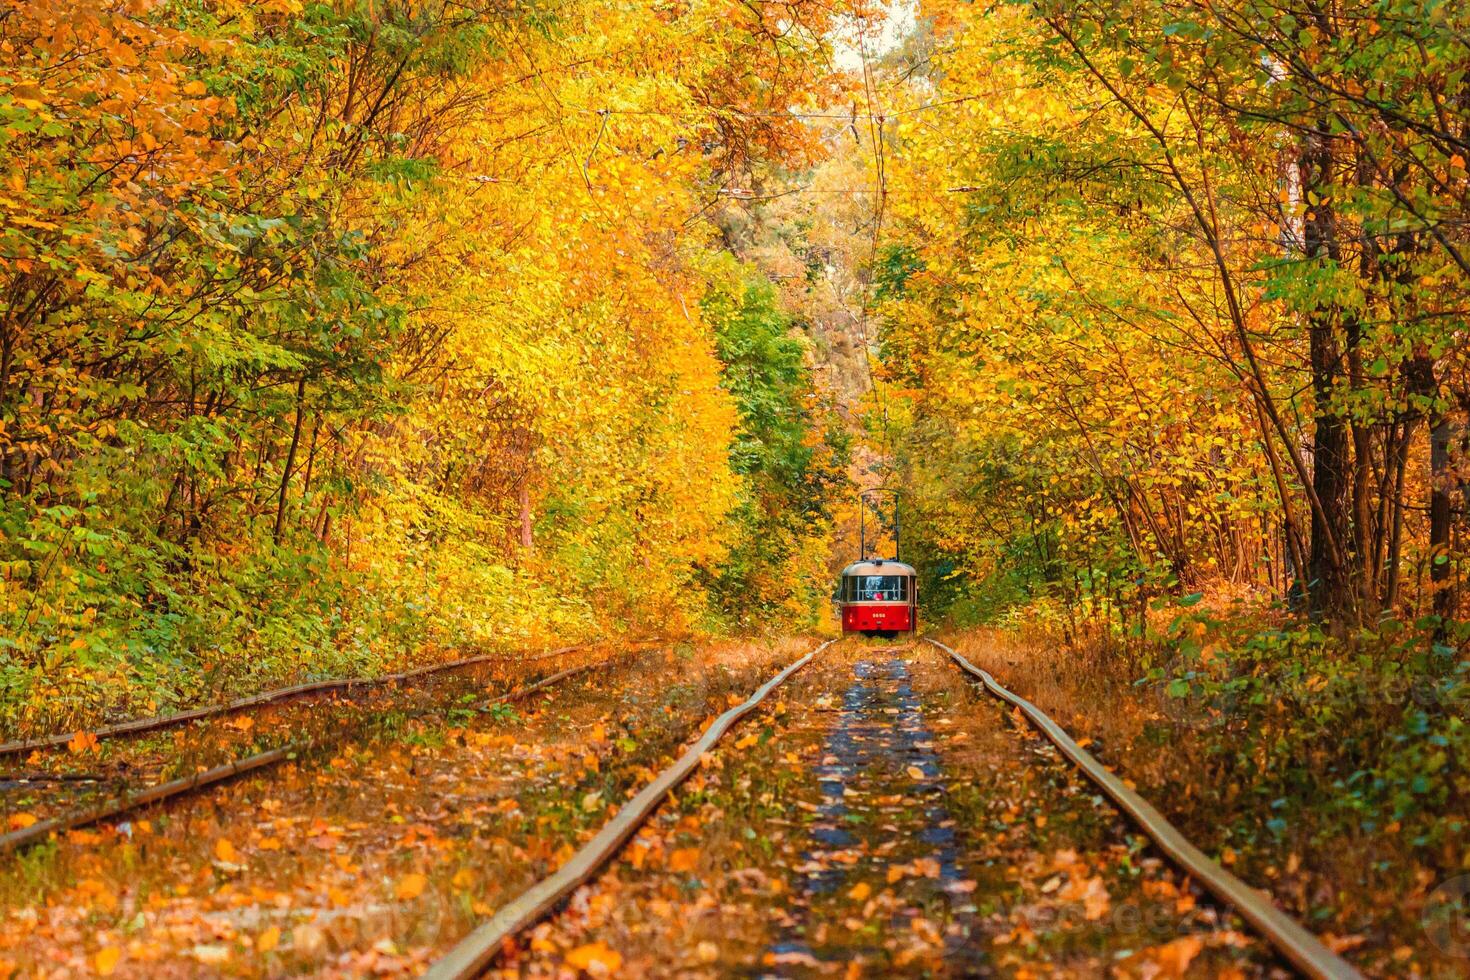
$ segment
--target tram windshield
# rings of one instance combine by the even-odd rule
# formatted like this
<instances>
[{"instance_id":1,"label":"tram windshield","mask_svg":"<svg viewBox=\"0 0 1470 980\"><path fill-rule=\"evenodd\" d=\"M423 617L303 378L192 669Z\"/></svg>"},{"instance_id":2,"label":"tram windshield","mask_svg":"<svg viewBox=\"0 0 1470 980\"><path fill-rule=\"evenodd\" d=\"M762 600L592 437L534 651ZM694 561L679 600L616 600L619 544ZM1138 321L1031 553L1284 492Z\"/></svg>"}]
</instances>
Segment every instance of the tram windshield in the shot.
<instances>
[{"instance_id":1,"label":"tram windshield","mask_svg":"<svg viewBox=\"0 0 1470 980\"><path fill-rule=\"evenodd\" d=\"M858 575L846 577L847 594L844 601L864 602L871 601L907 601L907 577L892 575Z\"/></svg>"}]
</instances>

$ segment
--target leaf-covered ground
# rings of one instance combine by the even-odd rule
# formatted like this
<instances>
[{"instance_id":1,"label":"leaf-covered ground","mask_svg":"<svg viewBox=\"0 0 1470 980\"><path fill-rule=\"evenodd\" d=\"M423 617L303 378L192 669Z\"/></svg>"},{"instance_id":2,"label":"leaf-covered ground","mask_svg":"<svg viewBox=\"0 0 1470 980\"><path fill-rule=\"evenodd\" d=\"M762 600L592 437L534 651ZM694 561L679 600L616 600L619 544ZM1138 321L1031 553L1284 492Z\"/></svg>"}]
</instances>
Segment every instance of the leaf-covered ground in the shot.
<instances>
[{"instance_id":1,"label":"leaf-covered ground","mask_svg":"<svg viewBox=\"0 0 1470 980\"><path fill-rule=\"evenodd\" d=\"M503 965L504 974L554 978L581 971L670 976L919 976L969 974L1011 976L1286 976L1256 939L1178 876L1034 735L969 686L929 648L847 641L820 656L722 745L597 882L575 894L565 913L531 931Z\"/></svg>"},{"instance_id":2,"label":"leaf-covered ground","mask_svg":"<svg viewBox=\"0 0 1470 980\"><path fill-rule=\"evenodd\" d=\"M0 875L0 972L63 976L89 972L138 977L238 975L410 973L421 968L493 909L557 865L629 794L652 777L701 723L801 649L790 643L767 647L731 645L696 652L688 647L637 654L610 668L588 672L514 708L469 712L458 695L414 718L390 716L341 744L336 754L248 777L114 826L80 831L7 860Z\"/></svg>"},{"instance_id":3,"label":"leaf-covered ground","mask_svg":"<svg viewBox=\"0 0 1470 980\"><path fill-rule=\"evenodd\" d=\"M80 731L64 746L0 759L0 818L10 830L75 809L94 807L147 786L188 775L292 743L324 751L347 737L365 737L425 714L452 719L467 717L482 703L559 669L595 663L630 652L628 648L593 646L545 659L487 661L395 684L309 694L289 700L128 736L101 739Z\"/></svg>"},{"instance_id":4,"label":"leaf-covered ground","mask_svg":"<svg viewBox=\"0 0 1470 980\"><path fill-rule=\"evenodd\" d=\"M1396 817L1384 787L1392 777L1409 781L1415 741L1434 746L1433 728L1412 741L1398 733L1392 714L1405 712L1371 683L1370 657L1364 656L1347 676L1317 674L1321 661L1285 665L1285 682L1258 668L1272 697L1248 693L1212 701L1172 697L1159 685L1141 685L1118 663L1058 644L1018 639L1001 631L977 630L948 638L964 655L1049 713L1154 803L1196 844L1250 884L1264 890L1365 974L1386 977L1460 978L1467 974L1463 885L1468 864L1463 790L1454 790L1443 804L1427 792L1410 798ZM1426 698L1436 726L1464 727L1458 703L1438 704ZM1448 786L1467 786L1463 766L1446 764L1438 771ZM1239 664L1229 669L1235 678L1258 679ZM1313 697L1329 679L1338 689ZM1220 661L1244 657L1238 650Z\"/></svg>"}]
</instances>

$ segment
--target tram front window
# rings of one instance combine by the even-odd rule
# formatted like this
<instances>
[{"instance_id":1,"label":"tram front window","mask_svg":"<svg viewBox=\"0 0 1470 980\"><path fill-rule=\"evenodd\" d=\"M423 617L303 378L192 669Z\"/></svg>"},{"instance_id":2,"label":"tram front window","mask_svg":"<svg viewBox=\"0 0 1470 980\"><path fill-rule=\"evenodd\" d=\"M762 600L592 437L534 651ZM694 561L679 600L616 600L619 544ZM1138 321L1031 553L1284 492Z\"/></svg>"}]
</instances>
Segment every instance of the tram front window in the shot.
<instances>
[{"instance_id":1,"label":"tram front window","mask_svg":"<svg viewBox=\"0 0 1470 980\"><path fill-rule=\"evenodd\" d=\"M865 576L854 576L849 579L851 594L849 601L869 602L874 601L884 601L897 602L906 600L905 576L867 575Z\"/></svg>"}]
</instances>

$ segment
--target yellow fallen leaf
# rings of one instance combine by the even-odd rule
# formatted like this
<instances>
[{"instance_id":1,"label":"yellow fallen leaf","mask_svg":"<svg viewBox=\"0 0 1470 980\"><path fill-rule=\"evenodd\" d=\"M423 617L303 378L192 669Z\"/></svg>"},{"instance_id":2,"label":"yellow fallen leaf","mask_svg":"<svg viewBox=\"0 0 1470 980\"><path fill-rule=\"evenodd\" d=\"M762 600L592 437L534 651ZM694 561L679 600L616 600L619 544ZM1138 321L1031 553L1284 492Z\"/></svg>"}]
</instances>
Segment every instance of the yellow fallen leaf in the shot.
<instances>
[{"instance_id":1,"label":"yellow fallen leaf","mask_svg":"<svg viewBox=\"0 0 1470 980\"><path fill-rule=\"evenodd\" d=\"M565 960L566 964L576 969L591 972L596 972L606 975L620 969L622 962L621 954L607 946L604 942L599 941L572 949L566 955Z\"/></svg>"},{"instance_id":2,"label":"yellow fallen leaf","mask_svg":"<svg viewBox=\"0 0 1470 980\"><path fill-rule=\"evenodd\" d=\"M850 899L860 902L866 900L871 894L871 886L865 882L860 882L854 886L848 891L847 895Z\"/></svg>"},{"instance_id":3,"label":"yellow fallen leaf","mask_svg":"<svg viewBox=\"0 0 1470 980\"><path fill-rule=\"evenodd\" d=\"M406 875L398 881L395 891L397 898L404 901L415 899L423 893L427 885L428 880L425 875L418 873L411 873Z\"/></svg>"},{"instance_id":4,"label":"yellow fallen leaf","mask_svg":"<svg viewBox=\"0 0 1470 980\"><path fill-rule=\"evenodd\" d=\"M910 778L917 780L925 778L925 774L921 768L917 766L911 765L906 768L906 771Z\"/></svg>"},{"instance_id":5,"label":"yellow fallen leaf","mask_svg":"<svg viewBox=\"0 0 1470 980\"><path fill-rule=\"evenodd\" d=\"M268 928L257 937L255 945L258 953L267 953L273 950L278 946L281 935L281 928L273 926Z\"/></svg>"},{"instance_id":6,"label":"yellow fallen leaf","mask_svg":"<svg viewBox=\"0 0 1470 980\"><path fill-rule=\"evenodd\" d=\"M16 830L28 828L38 822L38 818L32 814L23 812L11 814L8 821L10 828Z\"/></svg>"},{"instance_id":7,"label":"yellow fallen leaf","mask_svg":"<svg viewBox=\"0 0 1470 980\"><path fill-rule=\"evenodd\" d=\"M214 850L217 859L223 862L234 864L240 863L238 851L230 841L224 837L217 840Z\"/></svg>"},{"instance_id":8,"label":"yellow fallen leaf","mask_svg":"<svg viewBox=\"0 0 1470 980\"><path fill-rule=\"evenodd\" d=\"M740 738L734 745L735 749L742 750L752 747L759 741L758 735L752 733Z\"/></svg>"},{"instance_id":9,"label":"yellow fallen leaf","mask_svg":"<svg viewBox=\"0 0 1470 980\"><path fill-rule=\"evenodd\" d=\"M119 947L109 946L98 951L94 957L94 966L97 973L102 976L110 976L116 969L122 957L122 952Z\"/></svg>"}]
</instances>

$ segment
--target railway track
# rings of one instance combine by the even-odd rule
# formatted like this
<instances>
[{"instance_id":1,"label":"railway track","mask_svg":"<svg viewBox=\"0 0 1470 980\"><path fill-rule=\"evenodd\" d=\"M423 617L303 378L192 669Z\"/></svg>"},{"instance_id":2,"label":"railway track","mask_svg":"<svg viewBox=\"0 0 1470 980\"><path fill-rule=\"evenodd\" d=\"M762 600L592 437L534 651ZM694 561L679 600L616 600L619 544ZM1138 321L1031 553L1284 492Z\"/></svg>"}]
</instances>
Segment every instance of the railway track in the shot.
<instances>
[{"instance_id":1,"label":"railway track","mask_svg":"<svg viewBox=\"0 0 1470 980\"><path fill-rule=\"evenodd\" d=\"M94 969L93 958L106 953L120 977L215 974L224 945L233 945L235 972L350 974L384 970L375 957L399 957L396 972L417 972L432 953L448 897L456 918L472 914L461 881L483 866L496 869L476 878L472 893L497 905L600 826L604 808L590 808L589 798L622 799L725 705L731 693L758 681L765 664L785 660L789 645L759 650L730 643L697 657L690 649L668 647L603 668L601 660L564 669L477 707L491 710L392 727L340 750L320 766L295 766L265 779L248 778L159 813L125 817L113 832L62 834L44 850L0 865L0 962L23 975L63 969L77 976ZM55 923L75 915L82 933L30 929L33 913ZM536 706L512 713L493 710L498 703L535 698ZM274 934L267 947L250 939L264 930ZM100 919L94 897L105 882L104 905Z\"/></svg>"},{"instance_id":2,"label":"railway track","mask_svg":"<svg viewBox=\"0 0 1470 980\"><path fill-rule=\"evenodd\" d=\"M269 706L314 695L356 691L401 684L415 679L448 673L483 664L523 664L541 662L598 646L597 642L565 646L527 657L510 656L503 654L484 654L378 676L326 679L279 688L234 700L160 716L129 720L92 729L0 743L0 758L66 747L79 734L87 734L100 741L157 731L209 718L228 715L254 708ZM658 642L657 637L646 642Z\"/></svg>"},{"instance_id":3,"label":"railway track","mask_svg":"<svg viewBox=\"0 0 1470 980\"><path fill-rule=\"evenodd\" d=\"M249 773L257 772L336 747L361 735L365 721L360 721L321 739L302 739L219 764L186 776L145 786L128 788L115 796L0 834L0 854L11 853L48 839L54 835L106 821L119 820L145 808L184 797ZM432 675L442 674L500 660L504 657L473 657L378 678L328 681L282 689L231 703L165 717L115 726L97 733L99 738L131 736L196 720L280 703L292 699L358 687L380 687ZM569 667L476 705L478 711L519 702L563 681L593 669L607 665L644 647L637 644L612 656ZM561 648L519 662L534 663L596 647L590 644ZM29 742L32 751L65 745L59 738ZM64 775L49 777L64 782L75 782ZM431 711L440 706L435 705L417 712Z\"/></svg>"},{"instance_id":4,"label":"railway track","mask_svg":"<svg viewBox=\"0 0 1470 980\"><path fill-rule=\"evenodd\" d=\"M968 677L979 681L986 693L1018 709L1049 742L1180 870L1205 886L1224 908L1239 915L1267 941L1281 959L1304 976L1340 980L1359 977L1359 972L1268 899L1235 877L1193 845L1156 810L1113 775L1036 706L1000 686L994 678L945 645L928 640ZM456 980L478 976L492 966L520 933L542 920L610 863L672 792L740 719L756 709L767 697L832 644L830 640L791 663L742 702L720 716L695 743L616 813L591 840L554 872L505 905L431 966L427 975L435 980ZM805 953L777 953L775 962L800 962ZM928 744L910 739L909 752ZM859 741L874 739L872 732L857 736ZM909 773L923 772L911 765Z\"/></svg>"}]
</instances>

